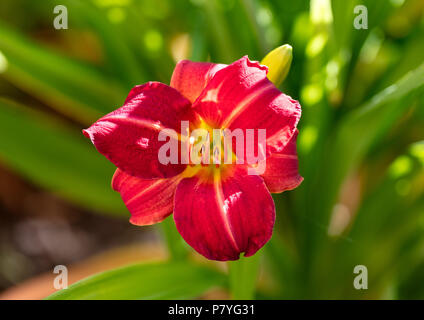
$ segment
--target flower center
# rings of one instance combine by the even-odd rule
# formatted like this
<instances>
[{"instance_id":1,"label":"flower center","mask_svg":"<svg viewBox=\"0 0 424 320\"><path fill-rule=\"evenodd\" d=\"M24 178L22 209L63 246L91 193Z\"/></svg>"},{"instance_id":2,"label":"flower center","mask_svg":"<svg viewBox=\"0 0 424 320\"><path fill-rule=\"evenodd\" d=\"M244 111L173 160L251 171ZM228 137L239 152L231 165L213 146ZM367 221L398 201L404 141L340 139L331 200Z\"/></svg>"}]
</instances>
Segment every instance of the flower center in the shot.
<instances>
[{"instance_id":1,"label":"flower center","mask_svg":"<svg viewBox=\"0 0 424 320\"><path fill-rule=\"evenodd\" d=\"M185 143L189 161L185 174L187 176L192 176L199 173L208 176L216 174L218 170L221 174L225 174L232 165L236 163L236 156L232 150L231 136L227 136L229 131L224 128L214 128L202 120L199 125L187 136Z\"/></svg>"}]
</instances>

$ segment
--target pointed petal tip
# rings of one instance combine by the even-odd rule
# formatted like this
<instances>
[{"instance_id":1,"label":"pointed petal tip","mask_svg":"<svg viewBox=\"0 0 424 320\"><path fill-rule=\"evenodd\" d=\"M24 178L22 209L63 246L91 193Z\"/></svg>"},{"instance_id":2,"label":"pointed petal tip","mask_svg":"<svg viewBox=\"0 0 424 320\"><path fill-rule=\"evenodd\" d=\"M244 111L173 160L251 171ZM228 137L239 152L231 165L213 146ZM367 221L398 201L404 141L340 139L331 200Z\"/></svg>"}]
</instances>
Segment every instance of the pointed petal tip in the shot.
<instances>
[{"instance_id":1,"label":"pointed petal tip","mask_svg":"<svg viewBox=\"0 0 424 320\"><path fill-rule=\"evenodd\" d=\"M290 191L295 189L300 186L304 179L301 175L296 176L298 177L293 178L293 182L290 184L286 185L282 188L271 189L273 188L269 186L268 188L269 188L270 193L275 194L280 194L286 191Z\"/></svg>"},{"instance_id":2,"label":"pointed petal tip","mask_svg":"<svg viewBox=\"0 0 424 320\"><path fill-rule=\"evenodd\" d=\"M84 136L90 139L92 138L91 131L90 133L90 128L86 128L88 129L82 129L82 132Z\"/></svg>"}]
</instances>

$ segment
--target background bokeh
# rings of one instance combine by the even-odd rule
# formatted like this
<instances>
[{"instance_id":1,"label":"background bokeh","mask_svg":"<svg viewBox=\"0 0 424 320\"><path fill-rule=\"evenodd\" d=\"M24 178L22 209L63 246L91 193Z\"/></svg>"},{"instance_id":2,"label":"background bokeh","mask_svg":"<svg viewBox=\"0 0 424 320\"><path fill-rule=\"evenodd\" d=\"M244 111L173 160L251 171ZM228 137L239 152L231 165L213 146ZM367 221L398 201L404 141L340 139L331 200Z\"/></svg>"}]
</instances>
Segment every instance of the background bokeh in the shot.
<instances>
[{"instance_id":1,"label":"background bokeh","mask_svg":"<svg viewBox=\"0 0 424 320\"><path fill-rule=\"evenodd\" d=\"M285 43L292 45L294 55L291 70L280 89L301 102L303 110L298 141L300 172L305 180L296 190L273 196L277 206L277 220L273 238L255 259L260 259L259 281L252 298L328 299L423 299L424 292L424 1L420 0L138 0L1 0L0 5L0 292L4 290L2 298L41 298L52 292L51 275L55 264L70 266L72 281L100 271L136 261L159 261L159 267L142 271L154 280L139 279L146 291L144 295L124 297L150 298L227 297L232 281L225 278L225 265L205 261L190 250L176 234L171 217L157 227L135 227L128 223L129 215L120 198L109 185L115 167L99 154L80 132L100 116L121 106L132 86L152 80L168 83L175 63L181 59L230 63L244 55L259 61L272 49ZM368 290L355 290L353 269L357 264L368 267ZM55 30L53 7L64 4L68 9L68 30ZM354 6L364 4L368 10L368 29L354 29ZM216 272L216 279L207 272L190 272L179 264L206 265ZM246 270L246 277L257 272L254 267ZM179 288L178 279L187 283Z\"/></svg>"}]
</instances>

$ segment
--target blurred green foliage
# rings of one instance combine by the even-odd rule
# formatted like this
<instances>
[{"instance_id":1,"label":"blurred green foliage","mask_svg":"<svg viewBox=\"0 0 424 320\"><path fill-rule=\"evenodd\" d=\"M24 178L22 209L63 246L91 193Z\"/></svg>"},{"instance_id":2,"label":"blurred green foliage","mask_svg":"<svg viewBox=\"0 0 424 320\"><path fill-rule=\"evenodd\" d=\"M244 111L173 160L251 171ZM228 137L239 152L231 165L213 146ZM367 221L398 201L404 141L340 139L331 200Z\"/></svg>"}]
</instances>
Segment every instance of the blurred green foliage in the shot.
<instances>
[{"instance_id":1,"label":"blurred green foliage","mask_svg":"<svg viewBox=\"0 0 424 320\"><path fill-rule=\"evenodd\" d=\"M0 3L0 161L38 185L92 210L126 217L124 207L118 195L111 190L110 181L114 168L92 148L79 131L101 115L120 106L131 86L152 80L169 83L175 61L182 59L228 63L246 54L252 59L260 60L274 47L288 42L294 49L292 68L281 89L300 101L303 108L298 145L301 173L305 179L299 189L274 196L277 207L277 222L273 238L263 249L262 280L255 295L259 298L342 298L381 299L424 298L424 2L420 0L301 0L297 1L269 0L65 0L57 1L5 0ZM121 273L123 298L176 297L192 297L209 288L213 279L221 279L218 272L205 276L202 271L181 272L181 261L158 267L134 267L130 273ZM76 285L68 293L71 298L107 297L94 285L100 281L116 295L113 271ZM194 284L168 296L165 285L168 272L180 272L183 280ZM68 7L69 30L53 30L53 9L58 3ZM355 265L367 265L369 275L368 290L355 290L353 286ZM166 221L164 228L175 260L186 261L185 249L173 240L173 225ZM368 29L353 28L354 6L364 4L368 10ZM137 268L157 279L142 290L134 285L134 279L142 276ZM256 276L256 267L233 266L245 275L231 283ZM251 283L245 283L246 290L251 292ZM217 280L215 285L224 285L225 281Z\"/></svg>"},{"instance_id":2,"label":"blurred green foliage","mask_svg":"<svg viewBox=\"0 0 424 320\"><path fill-rule=\"evenodd\" d=\"M156 263L132 265L101 273L88 278L82 282L72 285L66 290L59 291L49 297L50 300L65 300L100 299L108 300L115 299L119 300L136 299L192 299L201 295L211 287L218 286L225 284L226 280L224 276L207 268L183 262L171 262L167 263Z\"/></svg>"}]
</instances>

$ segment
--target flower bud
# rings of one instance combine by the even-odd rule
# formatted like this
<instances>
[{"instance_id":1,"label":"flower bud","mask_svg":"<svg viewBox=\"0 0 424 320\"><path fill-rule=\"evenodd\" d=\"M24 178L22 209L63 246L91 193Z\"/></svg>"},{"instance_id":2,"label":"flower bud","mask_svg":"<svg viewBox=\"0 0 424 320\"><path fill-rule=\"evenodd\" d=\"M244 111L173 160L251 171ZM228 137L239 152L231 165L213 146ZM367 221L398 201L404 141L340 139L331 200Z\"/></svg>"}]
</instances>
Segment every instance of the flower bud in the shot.
<instances>
[{"instance_id":1,"label":"flower bud","mask_svg":"<svg viewBox=\"0 0 424 320\"><path fill-rule=\"evenodd\" d=\"M269 69L267 76L269 80L277 86L281 84L286 77L290 69L291 64L292 60L292 48L289 44L285 44L269 52L261 62L261 64L266 65Z\"/></svg>"}]
</instances>

